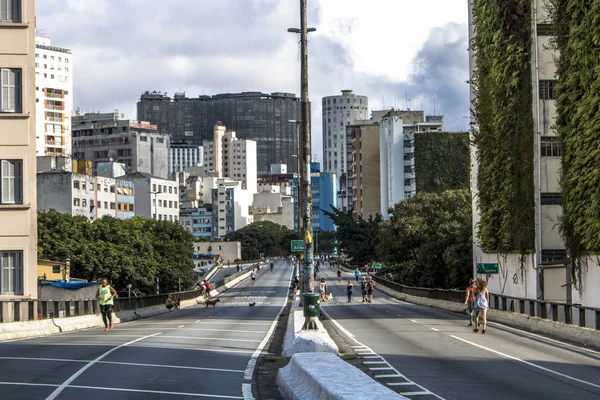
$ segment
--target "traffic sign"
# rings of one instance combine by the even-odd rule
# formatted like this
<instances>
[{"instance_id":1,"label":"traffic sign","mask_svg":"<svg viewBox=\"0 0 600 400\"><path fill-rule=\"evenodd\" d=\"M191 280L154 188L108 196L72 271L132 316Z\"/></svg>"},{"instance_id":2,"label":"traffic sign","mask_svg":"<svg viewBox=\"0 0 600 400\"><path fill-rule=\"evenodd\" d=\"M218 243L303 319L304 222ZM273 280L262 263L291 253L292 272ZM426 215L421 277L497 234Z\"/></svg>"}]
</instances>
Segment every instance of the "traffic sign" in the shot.
<instances>
[{"instance_id":1,"label":"traffic sign","mask_svg":"<svg viewBox=\"0 0 600 400\"><path fill-rule=\"evenodd\" d=\"M304 252L305 247L304 242L303 240L292 240L291 243L291 251L294 253L300 252Z\"/></svg>"},{"instance_id":2,"label":"traffic sign","mask_svg":"<svg viewBox=\"0 0 600 400\"><path fill-rule=\"evenodd\" d=\"M378 263L373 263L372 266L373 269L380 269L382 268L382 264Z\"/></svg>"},{"instance_id":3,"label":"traffic sign","mask_svg":"<svg viewBox=\"0 0 600 400\"><path fill-rule=\"evenodd\" d=\"M477 273L480 274L498 274L498 263L477 263Z\"/></svg>"}]
</instances>

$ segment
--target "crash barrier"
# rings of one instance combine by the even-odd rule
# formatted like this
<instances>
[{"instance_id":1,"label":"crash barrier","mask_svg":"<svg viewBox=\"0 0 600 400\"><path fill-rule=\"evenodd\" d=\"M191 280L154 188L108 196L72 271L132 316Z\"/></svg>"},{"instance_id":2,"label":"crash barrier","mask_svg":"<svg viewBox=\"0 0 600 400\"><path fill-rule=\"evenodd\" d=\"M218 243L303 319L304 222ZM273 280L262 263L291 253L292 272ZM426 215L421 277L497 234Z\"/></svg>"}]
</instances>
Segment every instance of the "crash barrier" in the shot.
<instances>
[{"instance_id":1,"label":"crash barrier","mask_svg":"<svg viewBox=\"0 0 600 400\"><path fill-rule=\"evenodd\" d=\"M314 399L329 400L374 399L383 399L390 400L406 398L377 382L363 372L332 353L299 353L293 355L287 366L279 369L277 377L277 384L284 398L296 400L310 400Z\"/></svg>"},{"instance_id":2,"label":"crash barrier","mask_svg":"<svg viewBox=\"0 0 600 400\"><path fill-rule=\"evenodd\" d=\"M494 294L490 293L490 309L511 312L523 315L580 327L600 330L600 309L578 305L540 300L535 300ZM459 303L464 303L465 299L465 291L458 290L411 287L394 282L377 275L371 276L377 283L399 292L413 296Z\"/></svg>"}]
</instances>

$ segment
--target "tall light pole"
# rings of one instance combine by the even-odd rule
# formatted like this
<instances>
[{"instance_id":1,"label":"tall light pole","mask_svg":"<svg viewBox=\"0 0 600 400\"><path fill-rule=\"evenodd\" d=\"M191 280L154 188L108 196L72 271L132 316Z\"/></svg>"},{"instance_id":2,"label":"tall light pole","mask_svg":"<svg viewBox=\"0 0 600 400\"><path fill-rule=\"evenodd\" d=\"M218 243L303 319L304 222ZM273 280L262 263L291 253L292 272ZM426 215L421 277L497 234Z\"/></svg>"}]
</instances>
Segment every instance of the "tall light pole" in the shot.
<instances>
[{"instance_id":1,"label":"tall light pole","mask_svg":"<svg viewBox=\"0 0 600 400\"><path fill-rule=\"evenodd\" d=\"M304 237L302 225L303 217L303 203L304 194L302 190L302 179L301 172L302 166L301 166L303 158L302 155L302 148L300 140L300 133L301 121L294 120L290 120L287 122L296 124L296 128L297 156L296 154L297 161L297 223L299 236Z\"/></svg>"},{"instance_id":2,"label":"tall light pole","mask_svg":"<svg viewBox=\"0 0 600 400\"><path fill-rule=\"evenodd\" d=\"M300 33L301 57L301 125L302 159L303 163L300 175L302 179L301 185L302 189L304 202L303 207L305 253L304 254L304 292L314 293L313 238L312 221L312 198L310 164L311 164L311 141L310 118L310 107L308 85L308 41L307 36L308 32L315 32L316 28L307 28L307 0L300 0L300 29L294 28L289 28L287 32ZM316 328L316 322L312 318L305 323L305 328L310 329Z\"/></svg>"}]
</instances>

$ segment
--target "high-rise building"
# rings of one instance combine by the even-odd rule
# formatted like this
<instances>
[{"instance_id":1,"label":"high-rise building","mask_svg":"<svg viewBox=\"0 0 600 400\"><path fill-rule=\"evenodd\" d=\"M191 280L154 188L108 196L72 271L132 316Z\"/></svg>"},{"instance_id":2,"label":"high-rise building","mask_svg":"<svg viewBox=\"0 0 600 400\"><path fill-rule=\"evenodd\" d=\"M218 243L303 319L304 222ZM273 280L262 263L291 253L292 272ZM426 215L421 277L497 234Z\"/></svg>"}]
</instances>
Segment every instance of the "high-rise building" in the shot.
<instances>
[{"instance_id":1,"label":"high-rise building","mask_svg":"<svg viewBox=\"0 0 600 400\"><path fill-rule=\"evenodd\" d=\"M332 220L323 213L322 211L333 212L332 205L334 205L337 181L335 175L327 172L321 172L320 162L311 162L311 182L312 204L312 222L314 231L335 231L335 226ZM298 176L292 178L293 187L292 191L294 199L298 200ZM294 216L294 229L298 231L298 201L296 201Z\"/></svg>"},{"instance_id":2,"label":"high-rise building","mask_svg":"<svg viewBox=\"0 0 600 400\"><path fill-rule=\"evenodd\" d=\"M380 169L380 130L379 123L371 120L362 121L358 120L355 124L347 127L349 136L352 138L352 187L353 199L352 208L354 216L366 219L377 214L381 214L381 192Z\"/></svg>"},{"instance_id":3,"label":"high-rise building","mask_svg":"<svg viewBox=\"0 0 600 400\"><path fill-rule=\"evenodd\" d=\"M424 111L410 111L392 110L383 116L380 123L380 135L379 139L380 147L380 174L381 196L381 214L384 219L389 219L388 210L401 201L412 198L416 193L415 158L414 136L420 132L443 131L443 116L424 116Z\"/></svg>"},{"instance_id":4,"label":"high-rise building","mask_svg":"<svg viewBox=\"0 0 600 400\"><path fill-rule=\"evenodd\" d=\"M354 94L352 90L342 90L342 95L330 96L322 98L323 150L323 171L333 174L338 178L338 191L336 195L336 207L344 212L349 210L352 206L352 154L351 137L347 136L346 126L354 124L356 120L365 120L369 118L368 97Z\"/></svg>"},{"instance_id":5,"label":"high-rise building","mask_svg":"<svg viewBox=\"0 0 600 400\"><path fill-rule=\"evenodd\" d=\"M192 145L181 143L171 143L169 151L169 172L170 178L173 178L175 174L182 172L187 168L192 167L198 167L203 165L203 150L202 146Z\"/></svg>"},{"instance_id":6,"label":"high-rise building","mask_svg":"<svg viewBox=\"0 0 600 400\"><path fill-rule=\"evenodd\" d=\"M37 36L35 40L36 106L36 156L58 156L65 157L68 162L66 169L70 171L71 144L71 111L73 107L73 60L71 50L51 45L51 38Z\"/></svg>"},{"instance_id":7,"label":"high-rise building","mask_svg":"<svg viewBox=\"0 0 600 400\"><path fill-rule=\"evenodd\" d=\"M542 298L549 301L569 301L572 289L570 272L566 271L567 255L559 230L561 211L560 175L562 147L554 127L556 122L556 63L557 55L552 44L553 27L545 0L532 0L523 6L529 8L519 15L512 15L511 33L519 29L528 34L515 33L512 40L521 40L522 46L530 53L527 61L518 63L523 66L521 71L511 71L511 79L518 80L519 86L530 90L515 91L506 84L499 100L508 104L531 104L518 109L512 108L510 118L522 110L526 118L515 115L516 126L526 127L530 131L517 136L531 135L526 138L525 151L502 148L496 143L493 148L474 147L472 158L473 226L474 259L473 266L475 272L479 263L495 263L510 269L516 266L513 279L504 280L500 279L490 280L489 286L490 292L531 299ZM503 221L510 221L512 228L511 234L501 233L503 242L515 244L513 232L521 233L527 230L527 238L523 240L526 254L520 253L521 249L513 248L501 252L484 248L480 232L499 232L498 227L489 226L490 218L483 219L481 215L495 207L491 200L482 205L482 198L503 201L506 212L502 217ZM480 193L480 183L490 181L482 175L482 169L490 171L490 165L482 165L478 157L486 151L497 156L512 151L514 155L502 157L502 162L509 164L516 159L516 165L502 165L508 173L503 182L523 182L510 187L500 182L503 174L496 174L494 185L525 206L521 209L491 193ZM475 2L471 0L469 4L469 25L470 41L476 40L477 22L473 17L476 10L486 21L505 18L505 10L497 10L497 15L493 16L494 9L477 9ZM483 77L477 66L486 58L475 51L475 46L470 46L470 83ZM487 90L476 91L471 87L471 102L484 95L491 104L494 94ZM488 128L482 127L487 121L475 121L481 134L488 132ZM516 131L513 126L500 128L509 133ZM523 195L514 192L521 186L527 193ZM504 137L504 146L516 140ZM527 158L519 160L520 154L527 154ZM500 54L505 54L504 49L499 48ZM585 289L589 294L596 291ZM504 93L511 93L508 99ZM496 75L491 80L498 80Z\"/></svg>"},{"instance_id":8,"label":"high-rise building","mask_svg":"<svg viewBox=\"0 0 600 400\"><path fill-rule=\"evenodd\" d=\"M290 120L300 120L300 101L294 94L284 93L273 93L269 94L257 92L231 93L189 98L183 93L178 93L172 98L160 92L144 92L137 104L137 116L139 120L147 121L158 126L158 130L170 134L173 142L197 145L213 139L213 128L215 124L224 125L236 132L240 139L256 141L257 151L257 171L261 174L267 174L271 164L284 163L291 166L291 172L296 172L297 160L292 156L297 154L298 142L296 127Z\"/></svg>"},{"instance_id":9,"label":"high-rise building","mask_svg":"<svg viewBox=\"0 0 600 400\"><path fill-rule=\"evenodd\" d=\"M254 221L250 214L251 196L248 195L248 191L242 188L241 182L226 178L217 178L216 187L212 189L212 205L213 227L212 236L213 240L221 240L228 234L244 227Z\"/></svg>"},{"instance_id":10,"label":"high-rise building","mask_svg":"<svg viewBox=\"0 0 600 400\"><path fill-rule=\"evenodd\" d=\"M23 299L37 299L37 230L35 137L36 121L35 102L35 20L34 0L4 1L0 10L0 84L1 88L0 99L0 249L0 298ZM24 305L14 309L3 308L3 321L20 320L27 320L29 315L37 315L37 311ZM22 315L14 316L19 310Z\"/></svg>"},{"instance_id":11,"label":"high-rise building","mask_svg":"<svg viewBox=\"0 0 600 400\"><path fill-rule=\"evenodd\" d=\"M210 174L217 177L223 177L242 182L241 188L248 191L251 194L257 193L257 143L252 140L243 140L236 137L236 132L232 131L227 131L225 126L215 124L213 140L209 141L204 141L203 145L205 170Z\"/></svg>"},{"instance_id":12,"label":"high-rise building","mask_svg":"<svg viewBox=\"0 0 600 400\"><path fill-rule=\"evenodd\" d=\"M129 172L139 172L156 176L165 179L169 178L169 154L170 140L169 136L157 130L157 126L143 121L132 121L124 119L122 114L114 113L89 113L82 115L74 115L72 119L73 151L73 160L92 160L94 175L97 171L97 163L115 161L125 164Z\"/></svg>"}]
</instances>

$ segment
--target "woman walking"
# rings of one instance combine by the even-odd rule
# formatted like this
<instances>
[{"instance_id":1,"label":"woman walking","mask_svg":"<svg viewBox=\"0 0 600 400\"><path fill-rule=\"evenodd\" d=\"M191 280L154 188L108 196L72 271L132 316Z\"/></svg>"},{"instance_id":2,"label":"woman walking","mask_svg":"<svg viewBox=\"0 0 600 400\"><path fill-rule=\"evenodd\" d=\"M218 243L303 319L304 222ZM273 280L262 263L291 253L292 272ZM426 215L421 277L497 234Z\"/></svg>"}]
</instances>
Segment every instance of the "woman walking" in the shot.
<instances>
[{"instance_id":1,"label":"woman walking","mask_svg":"<svg viewBox=\"0 0 600 400\"><path fill-rule=\"evenodd\" d=\"M352 302L351 301L353 290L353 285L351 281L349 280L348 279L347 286L347 292L348 302Z\"/></svg>"},{"instance_id":2,"label":"woman walking","mask_svg":"<svg viewBox=\"0 0 600 400\"><path fill-rule=\"evenodd\" d=\"M483 325L482 330L482 334L485 334L487 325L487 312L489 305L489 293L487 289L487 282L482 280L478 280L477 285L477 293L475 298L474 309L476 313L475 318L475 329L473 330L476 334L478 332L479 324L479 315L482 314Z\"/></svg>"},{"instance_id":3,"label":"woman walking","mask_svg":"<svg viewBox=\"0 0 600 400\"><path fill-rule=\"evenodd\" d=\"M474 280L470 278L469 283L469 285L466 290L465 304L468 306L469 323L468 326L472 326L473 324L473 317L474 319L473 310L474 306L475 296L476 285Z\"/></svg>"}]
</instances>

